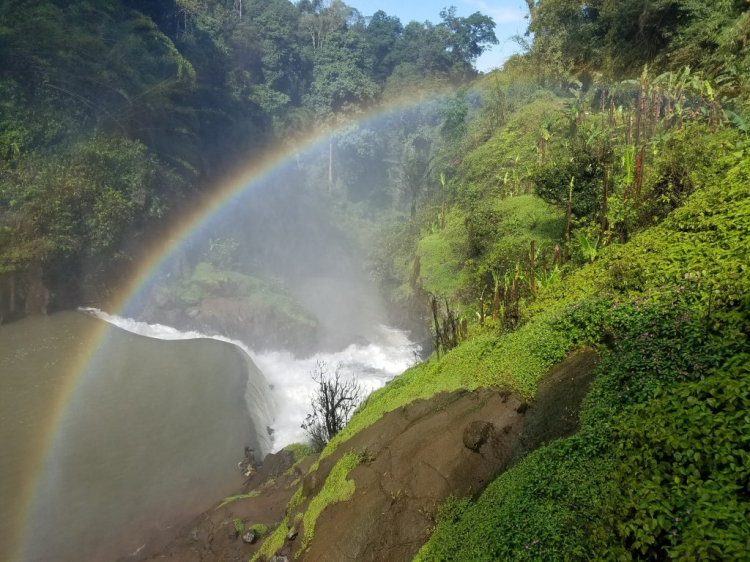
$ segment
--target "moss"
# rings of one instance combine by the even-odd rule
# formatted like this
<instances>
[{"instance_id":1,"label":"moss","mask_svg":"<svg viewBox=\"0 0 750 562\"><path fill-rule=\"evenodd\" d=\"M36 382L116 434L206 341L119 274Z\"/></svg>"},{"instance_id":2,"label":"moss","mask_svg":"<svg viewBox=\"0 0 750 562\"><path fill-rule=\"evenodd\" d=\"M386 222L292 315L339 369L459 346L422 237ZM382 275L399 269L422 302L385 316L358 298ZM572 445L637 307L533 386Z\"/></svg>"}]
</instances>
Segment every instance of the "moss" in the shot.
<instances>
[{"instance_id":1,"label":"moss","mask_svg":"<svg viewBox=\"0 0 750 562\"><path fill-rule=\"evenodd\" d=\"M304 502L306 498L303 492L302 486L300 486L295 492L291 498L287 507L287 513L291 513L296 507L300 505Z\"/></svg>"},{"instance_id":2,"label":"moss","mask_svg":"<svg viewBox=\"0 0 750 562\"><path fill-rule=\"evenodd\" d=\"M245 530L245 526L243 521L240 519L236 518L232 520L234 525L235 530L238 535L242 534Z\"/></svg>"},{"instance_id":3,"label":"moss","mask_svg":"<svg viewBox=\"0 0 750 562\"><path fill-rule=\"evenodd\" d=\"M293 452L295 464L309 456L313 454L313 450L309 445L301 443L293 443L284 447L285 451Z\"/></svg>"},{"instance_id":4,"label":"moss","mask_svg":"<svg viewBox=\"0 0 750 562\"><path fill-rule=\"evenodd\" d=\"M362 462L363 456L360 452L347 452L335 465L328 476L320 492L311 501L303 517L304 533L301 545L297 553L297 557L307 548L313 538L317 519L328 506L338 502L347 501L354 495L355 485L353 481L347 479L348 473Z\"/></svg>"},{"instance_id":5,"label":"moss","mask_svg":"<svg viewBox=\"0 0 750 562\"><path fill-rule=\"evenodd\" d=\"M295 479L287 486L287 488L291 488L295 487L299 485L301 481L301 480L299 477Z\"/></svg>"},{"instance_id":6,"label":"moss","mask_svg":"<svg viewBox=\"0 0 750 562\"><path fill-rule=\"evenodd\" d=\"M237 495L225 498L217 508L217 510L223 507L232 502L239 500L245 499L249 499L257 497L260 495L260 491L253 491L249 493Z\"/></svg>"},{"instance_id":7,"label":"moss","mask_svg":"<svg viewBox=\"0 0 750 562\"><path fill-rule=\"evenodd\" d=\"M287 516L279 524L273 532L264 542L261 547L252 558L249 562L254 562L262 558L268 560L273 556L283 547L288 531L287 525L289 521Z\"/></svg>"},{"instance_id":8,"label":"moss","mask_svg":"<svg viewBox=\"0 0 750 562\"><path fill-rule=\"evenodd\" d=\"M266 525L258 523L260 524L254 524L246 530L254 532L257 540L261 539L268 532L268 528Z\"/></svg>"},{"instance_id":9,"label":"moss","mask_svg":"<svg viewBox=\"0 0 750 562\"><path fill-rule=\"evenodd\" d=\"M321 454L321 459L331 454L337 447L355 434L374 423L387 413L420 399L428 399L440 392L451 392L461 389L473 390L477 388L507 385L525 396L532 397L535 391L537 381L556 363L562 360L566 354L582 344L590 342L577 332L557 327L565 319L565 311L552 310L540 315L517 331L501 336L494 333L482 333L465 342L438 361L434 358L412 368L369 396L344 429L334 437Z\"/></svg>"}]
</instances>

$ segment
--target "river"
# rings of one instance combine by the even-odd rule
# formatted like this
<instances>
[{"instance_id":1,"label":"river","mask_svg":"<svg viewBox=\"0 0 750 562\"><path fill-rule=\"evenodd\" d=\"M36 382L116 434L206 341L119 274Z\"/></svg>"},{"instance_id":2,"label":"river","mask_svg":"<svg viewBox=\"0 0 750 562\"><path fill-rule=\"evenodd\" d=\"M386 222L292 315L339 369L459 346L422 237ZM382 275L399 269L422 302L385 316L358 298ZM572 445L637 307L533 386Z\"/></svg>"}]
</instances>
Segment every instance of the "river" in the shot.
<instances>
[{"instance_id":1,"label":"river","mask_svg":"<svg viewBox=\"0 0 750 562\"><path fill-rule=\"evenodd\" d=\"M286 351L254 352L242 343L140 322L93 311L58 313L45 318L30 318L0 327L0 442L4 450L0 462L0 551L2 560L77 562L137 558L218 500L235 492L243 480L237 467L246 445L263 454L305 438L300 426L308 409L314 385L310 375L319 360L341 370L345 377L356 377L368 391L378 388L410 366L419 350L403 332L380 324L373 327L368 341L334 352L299 358Z\"/></svg>"},{"instance_id":2,"label":"river","mask_svg":"<svg viewBox=\"0 0 750 562\"><path fill-rule=\"evenodd\" d=\"M236 464L242 459L245 445L261 450L247 404L248 379L262 377L243 351L228 343L207 339L166 342L110 327L101 339L102 321L79 312L63 312L44 318L30 318L0 327L0 435L3 453L0 462L0 551L2 560L56 561L113 560L138 550L148 541L209 507L214 501L232 493L243 482ZM80 359L95 347L96 353L82 372Z\"/></svg>"}]
</instances>

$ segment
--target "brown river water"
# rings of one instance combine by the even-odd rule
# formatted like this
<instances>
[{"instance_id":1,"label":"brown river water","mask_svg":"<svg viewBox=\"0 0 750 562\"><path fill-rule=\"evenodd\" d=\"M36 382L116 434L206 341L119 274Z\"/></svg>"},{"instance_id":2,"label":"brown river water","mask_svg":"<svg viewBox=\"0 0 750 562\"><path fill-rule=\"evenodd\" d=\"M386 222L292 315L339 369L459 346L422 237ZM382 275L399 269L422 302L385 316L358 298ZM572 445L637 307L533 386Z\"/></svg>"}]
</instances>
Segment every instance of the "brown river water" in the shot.
<instances>
[{"instance_id":1,"label":"brown river water","mask_svg":"<svg viewBox=\"0 0 750 562\"><path fill-rule=\"evenodd\" d=\"M243 480L236 464L242 459L245 446L261 449L248 404L260 399L247 388L258 388L262 376L244 351L228 343L207 339L164 341L126 332L80 312L63 312L44 318L30 318L0 327L0 561L40 561L75 562L135 559L133 553L144 554L166 535L238 488Z\"/></svg>"}]
</instances>

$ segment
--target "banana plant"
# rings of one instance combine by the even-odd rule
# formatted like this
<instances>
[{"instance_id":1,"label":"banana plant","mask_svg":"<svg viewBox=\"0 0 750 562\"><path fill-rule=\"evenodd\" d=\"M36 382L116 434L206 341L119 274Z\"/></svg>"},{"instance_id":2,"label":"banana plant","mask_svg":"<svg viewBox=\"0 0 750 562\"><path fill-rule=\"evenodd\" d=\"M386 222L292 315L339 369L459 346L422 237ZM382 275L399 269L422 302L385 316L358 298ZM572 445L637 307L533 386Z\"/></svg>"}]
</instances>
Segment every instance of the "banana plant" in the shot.
<instances>
[{"instance_id":1,"label":"banana plant","mask_svg":"<svg viewBox=\"0 0 750 562\"><path fill-rule=\"evenodd\" d=\"M731 125L744 134L748 134L750 131L750 123L741 115L731 110L725 109L724 114L727 120Z\"/></svg>"},{"instance_id":2,"label":"banana plant","mask_svg":"<svg viewBox=\"0 0 750 562\"><path fill-rule=\"evenodd\" d=\"M594 240L589 240L582 232L578 232L577 237L584 255L589 261L590 263L594 263L598 253L598 247L600 239L597 236Z\"/></svg>"},{"instance_id":3,"label":"banana plant","mask_svg":"<svg viewBox=\"0 0 750 562\"><path fill-rule=\"evenodd\" d=\"M561 271L557 265L550 273L545 270L536 273L538 285L541 290L545 290L555 284L560 280L561 276Z\"/></svg>"}]
</instances>

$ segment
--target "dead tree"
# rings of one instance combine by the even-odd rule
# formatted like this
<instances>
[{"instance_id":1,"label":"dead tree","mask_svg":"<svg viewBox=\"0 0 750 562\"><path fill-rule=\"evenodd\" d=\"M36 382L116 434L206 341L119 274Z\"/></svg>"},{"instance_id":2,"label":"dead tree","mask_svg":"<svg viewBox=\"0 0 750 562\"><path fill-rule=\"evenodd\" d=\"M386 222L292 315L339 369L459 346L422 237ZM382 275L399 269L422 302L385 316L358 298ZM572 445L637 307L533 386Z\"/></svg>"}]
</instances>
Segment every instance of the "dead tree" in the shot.
<instances>
[{"instance_id":1,"label":"dead tree","mask_svg":"<svg viewBox=\"0 0 750 562\"><path fill-rule=\"evenodd\" d=\"M328 371L325 361L317 361L315 369L311 375L317 386L311 398L312 411L308 414L301 428L309 435L313 450L321 452L328 442L345 427L355 409L364 398L364 389L357 380L342 378L339 366L332 373Z\"/></svg>"}]
</instances>

